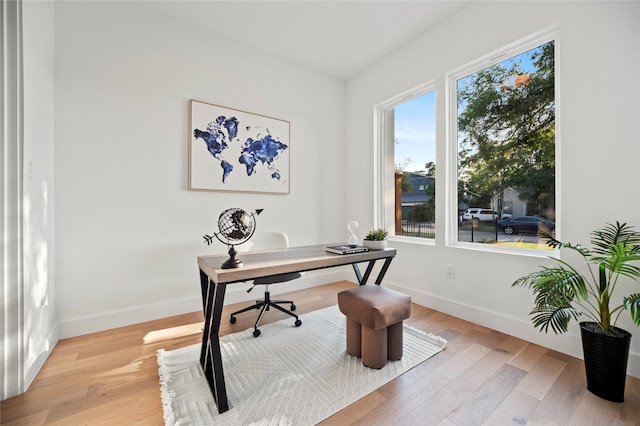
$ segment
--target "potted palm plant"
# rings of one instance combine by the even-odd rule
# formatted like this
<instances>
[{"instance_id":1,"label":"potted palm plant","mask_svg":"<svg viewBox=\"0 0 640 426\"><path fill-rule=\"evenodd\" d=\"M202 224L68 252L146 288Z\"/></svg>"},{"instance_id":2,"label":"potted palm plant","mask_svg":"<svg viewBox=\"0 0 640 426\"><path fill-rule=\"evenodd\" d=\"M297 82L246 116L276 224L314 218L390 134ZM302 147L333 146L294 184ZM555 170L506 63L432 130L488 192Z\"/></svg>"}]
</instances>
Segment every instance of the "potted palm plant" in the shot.
<instances>
[{"instance_id":1,"label":"potted palm plant","mask_svg":"<svg viewBox=\"0 0 640 426\"><path fill-rule=\"evenodd\" d=\"M369 230L365 236L363 244L370 249L375 250L380 250L386 248L387 243L386 239L388 232L381 228Z\"/></svg>"},{"instance_id":2,"label":"potted palm plant","mask_svg":"<svg viewBox=\"0 0 640 426\"><path fill-rule=\"evenodd\" d=\"M615 302L613 296L622 276L637 280L640 276L640 268L631 263L640 259L640 232L634 231L631 225L617 223L605 226L591 233L591 248L560 242L547 233L543 235L551 248L567 249L577 252L586 264L587 274L583 274L566 261L557 258L555 266L546 266L515 281L511 287L529 287L535 295L535 304L531 312L533 325L543 331L548 332L549 328L558 335L567 332L570 320L585 316L589 321L579 322L580 326L588 390L599 397L616 402L623 402L627 365L631 336L629 332L615 326L623 311L628 311L635 325L640 325L640 293L626 295L621 302Z\"/></svg>"}]
</instances>

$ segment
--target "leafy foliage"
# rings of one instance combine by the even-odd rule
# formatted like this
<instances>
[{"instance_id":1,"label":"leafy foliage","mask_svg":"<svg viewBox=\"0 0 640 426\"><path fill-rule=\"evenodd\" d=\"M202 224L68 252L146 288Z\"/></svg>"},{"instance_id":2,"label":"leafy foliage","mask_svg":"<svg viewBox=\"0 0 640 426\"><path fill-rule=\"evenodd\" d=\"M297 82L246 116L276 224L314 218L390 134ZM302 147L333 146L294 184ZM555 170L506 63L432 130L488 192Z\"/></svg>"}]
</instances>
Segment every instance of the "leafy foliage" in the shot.
<instances>
[{"instance_id":1,"label":"leafy foliage","mask_svg":"<svg viewBox=\"0 0 640 426\"><path fill-rule=\"evenodd\" d=\"M622 311L628 310L635 325L640 326L640 293L634 293L624 298L621 305L610 307L611 298L621 275L635 280L640 278L640 268L630 262L640 261L640 233L625 223L617 223L607 224L602 228L591 233L591 248L558 241L551 235L545 234L548 246L558 249L569 249L580 254L586 264L589 274L585 276L567 262L559 259L555 259L556 265L539 270L517 279L511 286L526 287L531 288L535 296L534 307L531 312L533 325L543 331L548 332L549 327L557 334L567 332L569 321L585 315L598 324L602 330L609 331L614 327Z\"/></svg>"},{"instance_id":2,"label":"leafy foliage","mask_svg":"<svg viewBox=\"0 0 640 426\"><path fill-rule=\"evenodd\" d=\"M385 240L388 234L389 233L385 230L380 228L380 229L369 230L364 239L364 240L373 241L380 241Z\"/></svg>"},{"instance_id":3,"label":"leafy foliage","mask_svg":"<svg viewBox=\"0 0 640 426\"><path fill-rule=\"evenodd\" d=\"M426 222L433 221L435 216L435 209L433 206L433 201L429 200L428 202L417 204L411 208L407 214L407 220L415 222Z\"/></svg>"},{"instance_id":4,"label":"leafy foliage","mask_svg":"<svg viewBox=\"0 0 640 426\"><path fill-rule=\"evenodd\" d=\"M489 67L458 81L458 152L459 178L465 181L460 195L460 199L469 198L470 204L487 205L486 200L496 196L498 202L497 211L502 211L504 193L508 187L528 189L521 196L538 210L555 205L555 119L554 68L554 44L551 42L530 51L528 59L534 66L535 72L527 74L519 62L505 62Z\"/></svg>"}]
</instances>

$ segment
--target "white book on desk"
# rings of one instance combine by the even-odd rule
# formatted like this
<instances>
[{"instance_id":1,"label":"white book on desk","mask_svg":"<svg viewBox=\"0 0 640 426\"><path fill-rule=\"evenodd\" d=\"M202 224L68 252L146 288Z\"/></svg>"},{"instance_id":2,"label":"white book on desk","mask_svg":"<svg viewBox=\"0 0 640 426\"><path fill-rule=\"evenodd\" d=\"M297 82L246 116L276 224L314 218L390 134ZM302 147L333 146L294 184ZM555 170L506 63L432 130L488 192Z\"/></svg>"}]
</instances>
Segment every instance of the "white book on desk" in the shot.
<instances>
[{"instance_id":1,"label":"white book on desk","mask_svg":"<svg viewBox=\"0 0 640 426\"><path fill-rule=\"evenodd\" d=\"M358 245L354 245L344 244L345 245L327 246L326 251L333 253L342 255L347 254L351 254L364 252L368 252L370 250L366 247Z\"/></svg>"}]
</instances>

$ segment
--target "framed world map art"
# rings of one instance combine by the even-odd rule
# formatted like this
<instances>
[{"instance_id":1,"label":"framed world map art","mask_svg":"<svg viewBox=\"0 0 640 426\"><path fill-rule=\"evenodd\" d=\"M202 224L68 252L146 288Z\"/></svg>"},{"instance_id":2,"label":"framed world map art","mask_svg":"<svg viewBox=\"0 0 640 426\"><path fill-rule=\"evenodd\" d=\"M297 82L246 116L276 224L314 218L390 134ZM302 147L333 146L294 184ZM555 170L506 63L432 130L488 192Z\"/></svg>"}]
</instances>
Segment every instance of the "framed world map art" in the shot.
<instances>
[{"instance_id":1,"label":"framed world map art","mask_svg":"<svg viewBox=\"0 0 640 426\"><path fill-rule=\"evenodd\" d=\"M194 100L189 100L189 190L252 192L279 194L288 194L290 189L289 181L290 167L290 122L282 120Z\"/></svg>"}]
</instances>

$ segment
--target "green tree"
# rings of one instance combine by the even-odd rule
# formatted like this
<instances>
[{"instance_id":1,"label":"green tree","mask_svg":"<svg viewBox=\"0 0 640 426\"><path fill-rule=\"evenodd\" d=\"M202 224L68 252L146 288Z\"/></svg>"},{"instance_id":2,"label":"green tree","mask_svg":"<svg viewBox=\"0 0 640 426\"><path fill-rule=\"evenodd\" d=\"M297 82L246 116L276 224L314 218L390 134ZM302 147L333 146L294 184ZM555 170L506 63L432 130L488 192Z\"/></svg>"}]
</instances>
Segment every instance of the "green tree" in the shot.
<instances>
[{"instance_id":1,"label":"green tree","mask_svg":"<svg viewBox=\"0 0 640 426\"><path fill-rule=\"evenodd\" d=\"M430 183L425 186L425 192L427 196L427 200L424 204L423 210L424 210L423 216L425 221L435 221L435 193L436 189L435 184L435 180L436 166L434 162L429 162L425 164L426 176L431 176L435 178Z\"/></svg>"},{"instance_id":2,"label":"green tree","mask_svg":"<svg viewBox=\"0 0 640 426\"><path fill-rule=\"evenodd\" d=\"M408 212L407 216L408 221L421 222L426 222L433 221L435 212L432 205L429 205L429 201L424 203L417 204Z\"/></svg>"},{"instance_id":3,"label":"green tree","mask_svg":"<svg viewBox=\"0 0 640 426\"><path fill-rule=\"evenodd\" d=\"M555 145L554 43L551 42L520 55L513 61L508 61L489 67L458 81L458 142L459 178L467 192L472 191L487 207L486 200L497 199L496 211L503 211L503 196L507 187L525 189L521 196L533 207L540 210L555 206ZM530 60L535 71L528 73L523 71L522 60Z\"/></svg>"},{"instance_id":4,"label":"green tree","mask_svg":"<svg viewBox=\"0 0 640 426\"><path fill-rule=\"evenodd\" d=\"M403 193L411 191L412 187L410 181L409 182L410 173L404 171L406 166L411 163L411 159L407 157L403 162L399 164L395 163L395 174L402 174L402 180L401 187ZM396 144L398 143L396 138Z\"/></svg>"},{"instance_id":5,"label":"green tree","mask_svg":"<svg viewBox=\"0 0 640 426\"><path fill-rule=\"evenodd\" d=\"M436 166L434 162L427 162L425 165L425 176L431 176L435 178L436 170Z\"/></svg>"}]
</instances>

